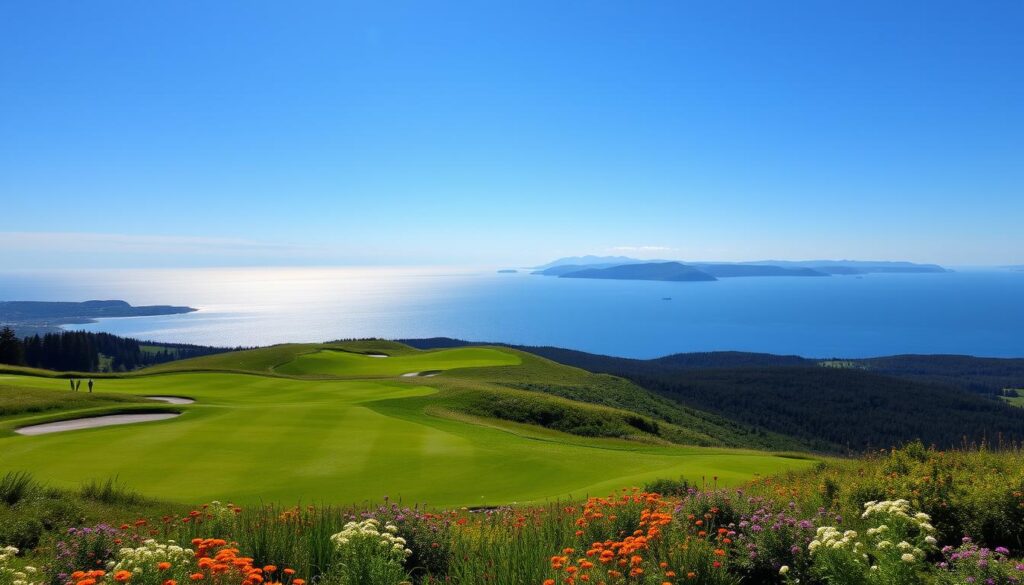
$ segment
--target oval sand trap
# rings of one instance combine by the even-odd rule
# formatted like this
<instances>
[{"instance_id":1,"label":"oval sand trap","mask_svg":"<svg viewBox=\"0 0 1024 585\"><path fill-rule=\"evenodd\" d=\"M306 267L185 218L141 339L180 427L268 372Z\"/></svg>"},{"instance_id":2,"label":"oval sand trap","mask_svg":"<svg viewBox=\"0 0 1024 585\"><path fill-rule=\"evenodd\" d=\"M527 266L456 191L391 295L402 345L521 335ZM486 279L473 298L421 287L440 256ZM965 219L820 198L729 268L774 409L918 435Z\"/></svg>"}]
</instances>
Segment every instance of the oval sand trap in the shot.
<instances>
[{"instance_id":1,"label":"oval sand trap","mask_svg":"<svg viewBox=\"0 0 1024 585\"><path fill-rule=\"evenodd\" d=\"M150 395L152 396L144 396L144 398L160 401L172 404L177 404L181 405L186 404L191 404L195 402L195 400L190 398L174 396Z\"/></svg>"},{"instance_id":2,"label":"oval sand trap","mask_svg":"<svg viewBox=\"0 0 1024 585\"><path fill-rule=\"evenodd\" d=\"M139 414L123 414L92 417L32 425L15 429L16 433L24 435L36 435L75 430L117 425L163 420L179 416L181 413L141 413Z\"/></svg>"},{"instance_id":3,"label":"oval sand trap","mask_svg":"<svg viewBox=\"0 0 1024 585\"><path fill-rule=\"evenodd\" d=\"M405 373L400 376L404 377L433 377L442 372L438 370L433 370L431 371L413 372Z\"/></svg>"}]
</instances>

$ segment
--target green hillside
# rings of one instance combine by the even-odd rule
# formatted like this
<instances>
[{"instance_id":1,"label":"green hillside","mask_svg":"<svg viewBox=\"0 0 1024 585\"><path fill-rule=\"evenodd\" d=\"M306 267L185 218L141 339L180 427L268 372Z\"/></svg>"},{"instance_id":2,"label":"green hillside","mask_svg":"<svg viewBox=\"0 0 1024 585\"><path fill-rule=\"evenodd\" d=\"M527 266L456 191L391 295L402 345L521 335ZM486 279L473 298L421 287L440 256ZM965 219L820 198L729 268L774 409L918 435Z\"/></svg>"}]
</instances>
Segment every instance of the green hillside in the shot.
<instances>
[{"instance_id":1,"label":"green hillside","mask_svg":"<svg viewBox=\"0 0 1024 585\"><path fill-rule=\"evenodd\" d=\"M422 352L391 342L357 342L319 345L287 345L183 360L116 377L97 378L96 396L70 393L65 379L8 373L0 383L0 468L4 470L27 470L53 485L72 487L84 481L115 477L148 494L167 501L190 502L221 498L238 502L273 501L355 502L387 495L439 505L486 505L601 492L662 477L717 478L729 484L781 470L806 467L811 461L740 450L678 445L742 445L736 430L693 415L691 427L686 416L624 381L562 366L514 350L474 348ZM15 435L14 429L30 424L104 414L155 411L182 413L168 420L29 436ZM46 410L32 412L2 408L28 394L52 397ZM192 397L194 404L172 405L137 399L150 395ZM438 377L405 377L404 373L442 370ZM636 411L623 410L632 400L640 406Z\"/></svg>"}]
</instances>

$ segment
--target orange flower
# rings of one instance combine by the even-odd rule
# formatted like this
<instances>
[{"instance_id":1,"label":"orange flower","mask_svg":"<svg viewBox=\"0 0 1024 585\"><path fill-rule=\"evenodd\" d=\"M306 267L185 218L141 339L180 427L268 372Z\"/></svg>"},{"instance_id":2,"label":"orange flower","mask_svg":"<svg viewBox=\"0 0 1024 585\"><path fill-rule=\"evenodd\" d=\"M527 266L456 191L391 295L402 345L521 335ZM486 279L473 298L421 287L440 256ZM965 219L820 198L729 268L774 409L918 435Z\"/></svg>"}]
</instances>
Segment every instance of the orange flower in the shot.
<instances>
[{"instance_id":1,"label":"orange flower","mask_svg":"<svg viewBox=\"0 0 1024 585\"><path fill-rule=\"evenodd\" d=\"M158 570L163 571L164 571L171 568L171 563L167 562L159 562L157 566Z\"/></svg>"},{"instance_id":2,"label":"orange flower","mask_svg":"<svg viewBox=\"0 0 1024 585\"><path fill-rule=\"evenodd\" d=\"M190 579L193 581L197 581L201 580L205 577L203 573L198 573L198 572L190 575Z\"/></svg>"},{"instance_id":3,"label":"orange flower","mask_svg":"<svg viewBox=\"0 0 1024 585\"><path fill-rule=\"evenodd\" d=\"M116 573L114 577L115 581L120 583L124 583L130 580L132 576L132 572L125 570L121 570Z\"/></svg>"}]
</instances>

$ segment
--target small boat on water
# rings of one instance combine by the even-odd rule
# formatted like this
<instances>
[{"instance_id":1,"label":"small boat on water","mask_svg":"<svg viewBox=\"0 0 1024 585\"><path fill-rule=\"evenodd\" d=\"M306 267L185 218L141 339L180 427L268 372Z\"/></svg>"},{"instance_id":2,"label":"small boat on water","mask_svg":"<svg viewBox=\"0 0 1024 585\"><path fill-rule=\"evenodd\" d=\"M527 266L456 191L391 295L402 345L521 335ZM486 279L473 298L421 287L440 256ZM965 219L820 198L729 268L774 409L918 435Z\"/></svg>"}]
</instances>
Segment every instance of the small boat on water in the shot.
<instances>
[{"instance_id":1,"label":"small boat on water","mask_svg":"<svg viewBox=\"0 0 1024 585\"><path fill-rule=\"evenodd\" d=\"M671 301L672 299L672 297L663 297L662 300L665 301Z\"/></svg>"}]
</instances>

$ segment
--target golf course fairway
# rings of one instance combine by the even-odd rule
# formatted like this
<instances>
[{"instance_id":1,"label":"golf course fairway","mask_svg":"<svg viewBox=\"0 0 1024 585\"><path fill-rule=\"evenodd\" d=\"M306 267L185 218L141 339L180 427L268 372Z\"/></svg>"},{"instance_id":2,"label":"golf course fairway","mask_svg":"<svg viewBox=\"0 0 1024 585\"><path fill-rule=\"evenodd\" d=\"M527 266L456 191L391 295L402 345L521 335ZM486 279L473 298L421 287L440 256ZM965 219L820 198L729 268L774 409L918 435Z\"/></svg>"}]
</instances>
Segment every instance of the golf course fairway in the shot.
<instances>
[{"instance_id":1,"label":"golf course fairway","mask_svg":"<svg viewBox=\"0 0 1024 585\"><path fill-rule=\"evenodd\" d=\"M232 353L176 362L159 374L140 373L97 379L97 391L104 395L175 396L192 398L196 402L182 405L151 401L108 401L89 406L0 414L0 470L25 470L51 485L73 488L86 481L113 477L147 496L175 502L197 502L221 499L243 504L261 501L351 503L388 497L437 506L491 505L595 494L656 479L684 477L697 482L715 477L720 485L811 464L812 460L781 457L753 451L693 447L571 435L525 424L450 415L433 405L447 391L443 380L458 380L459 368L515 368L522 360L517 352L479 347L421 353L407 348L381 359L333 349L292 346L288 353L278 348L263 353L241 352L255 373L209 371L232 364ZM14 429L31 424L139 410L182 413L167 420L29 436L15 435ZM0 403L18 392L70 398L66 379L35 375L4 375L0 381ZM444 370L443 375L426 380L400 376L406 372Z\"/></svg>"}]
</instances>

